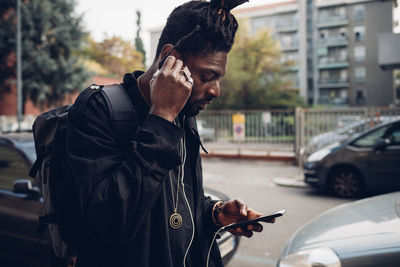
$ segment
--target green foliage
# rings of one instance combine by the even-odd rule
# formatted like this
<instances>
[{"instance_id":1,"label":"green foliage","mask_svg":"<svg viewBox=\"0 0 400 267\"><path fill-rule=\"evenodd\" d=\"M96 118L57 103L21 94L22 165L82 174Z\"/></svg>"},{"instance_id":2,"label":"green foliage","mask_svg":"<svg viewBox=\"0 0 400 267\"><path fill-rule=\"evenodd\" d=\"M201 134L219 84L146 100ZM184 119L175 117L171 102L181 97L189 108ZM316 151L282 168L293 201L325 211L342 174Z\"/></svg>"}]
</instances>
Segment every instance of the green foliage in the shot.
<instances>
[{"instance_id":1,"label":"green foliage","mask_svg":"<svg viewBox=\"0 0 400 267\"><path fill-rule=\"evenodd\" d=\"M92 60L100 64L108 73L111 76L120 78L126 73L134 70L143 69L144 65L142 62L142 54L133 47L130 42L123 39L120 37L114 36L112 37L106 37L103 41L99 42L95 41L89 37L87 41L87 46L84 53L89 60Z\"/></svg>"},{"instance_id":2,"label":"green foliage","mask_svg":"<svg viewBox=\"0 0 400 267\"><path fill-rule=\"evenodd\" d=\"M14 7L14 3L11 1L1 1L0 8L0 18L1 20L0 35L0 91L5 90L9 91L9 89L2 84L15 73L14 61L12 57L12 52L16 50L15 38L9 38L10 36L15 35L16 29L15 22L14 24L15 19L14 12L10 9ZM0 96L1 99L1 93Z\"/></svg>"},{"instance_id":3,"label":"green foliage","mask_svg":"<svg viewBox=\"0 0 400 267\"><path fill-rule=\"evenodd\" d=\"M82 87L84 82L89 78L89 74L80 63L78 52L81 47L81 43L85 34L82 30L81 17L74 15L75 2L71 0L31 0L21 1L22 59L23 98L29 96L35 104L44 104L48 105L57 104L63 99L65 95ZM0 5L0 14L8 14L11 19L6 20L6 27L2 27L0 42L1 52L1 62L15 50L16 38L16 1L11 1L12 5ZM2 84L6 78L15 78L15 61L12 66L8 66L8 72L6 77L1 77L0 83ZM5 46L9 50L2 50Z\"/></svg>"},{"instance_id":4,"label":"green foliage","mask_svg":"<svg viewBox=\"0 0 400 267\"><path fill-rule=\"evenodd\" d=\"M259 31L256 35L251 35L243 22L242 22L235 39L235 43L229 55L228 62L228 70L226 75L221 81L221 97L210 106L211 109L241 109L239 110L253 109L288 108L304 104L298 94L298 90L294 88L290 82L285 81L282 77L286 74L286 69L291 65L288 63L282 64L280 58L281 52L277 41L272 38L269 31Z\"/></svg>"},{"instance_id":5,"label":"green foliage","mask_svg":"<svg viewBox=\"0 0 400 267\"><path fill-rule=\"evenodd\" d=\"M145 65L146 57L146 53L145 51L143 42L140 36L141 28L141 14L140 10L137 10L136 12L137 18L136 22L137 28L135 40L135 47L138 52L142 53L143 57L142 59L143 65Z\"/></svg>"}]
</instances>

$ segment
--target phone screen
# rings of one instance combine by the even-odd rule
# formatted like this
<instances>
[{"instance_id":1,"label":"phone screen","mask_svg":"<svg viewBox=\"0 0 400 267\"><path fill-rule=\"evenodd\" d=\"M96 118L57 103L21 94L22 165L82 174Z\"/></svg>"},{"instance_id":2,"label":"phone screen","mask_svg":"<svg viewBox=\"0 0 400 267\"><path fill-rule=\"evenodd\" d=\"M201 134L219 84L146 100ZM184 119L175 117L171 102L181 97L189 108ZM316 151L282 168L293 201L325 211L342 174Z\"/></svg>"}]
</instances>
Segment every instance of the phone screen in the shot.
<instances>
[{"instance_id":1,"label":"phone screen","mask_svg":"<svg viewBox=\"0 0 400 267\"><path fill-rule=\"evenodd\" d=\"M274 218L279 217L286 213L286 210L283 209L274 213L266 215L253 219L236 223L233 223L223 227L221 228L224 230L234 229L240 227L244 227L248 225L254 224L258 222L267 222L273 219Z\"/></svg>"}]
</instances>

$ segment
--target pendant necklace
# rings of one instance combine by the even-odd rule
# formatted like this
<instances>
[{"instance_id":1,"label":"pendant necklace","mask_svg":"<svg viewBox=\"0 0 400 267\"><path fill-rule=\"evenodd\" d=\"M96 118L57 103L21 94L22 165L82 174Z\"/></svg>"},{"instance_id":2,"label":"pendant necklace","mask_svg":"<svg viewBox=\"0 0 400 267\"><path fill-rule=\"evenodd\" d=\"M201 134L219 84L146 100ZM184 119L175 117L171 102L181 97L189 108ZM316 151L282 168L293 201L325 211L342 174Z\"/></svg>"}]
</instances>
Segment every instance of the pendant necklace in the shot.
<instances>
[{"instance_id":1,"label":"pendant necklace","mask_svg":"<svg viewBox=\"0 0 400 267\"><path fill-rule=\"evenodd\" d=\"M179 197L179 193L180 185L181 181L183 184L184 168L186 157L186 149L184 145L184 136L180 141L180 149L179 153L182 161L182 164L178 166L177 188L176 193L176 200L175 198L173 190L174 187L172 182L173 176L172 174L173 170L170 170L169 174L173 205L174 209L172 214L169 219L169 224L171 228L175 230L179 229L182 225L182 216L177 212ZM145 97L140 87L140 78L139 76L137 80L138 87L139 91L149 108L150 106ZM174 119L173 123L178 126L175 120ZM183 116L183 122L185 118Z\"/></svg>"},{"instance_id":2,"label":"pendant necklace","mask_svg":"<svg viewBox=\"0 0 400 267\"><path fill-rule=\"evenodd\" d=\"M184 136L180 141L180 149L179 153L181 157L182 163L178 168L177 183L176 198L175 198L173 190L173 185L172 178L173 180L172 169L169 173L170 182L172 195L173 205L174 209L172 214L169 219L169 223L171 228L176 230L180 228L182 225L182 216L177 212L179 197L180 181L183 182L183 170L185 163L186 157L186 153L184 145ZM177 125L175 121L174 120L174 124Z\"/></svg>"}]
</instances>

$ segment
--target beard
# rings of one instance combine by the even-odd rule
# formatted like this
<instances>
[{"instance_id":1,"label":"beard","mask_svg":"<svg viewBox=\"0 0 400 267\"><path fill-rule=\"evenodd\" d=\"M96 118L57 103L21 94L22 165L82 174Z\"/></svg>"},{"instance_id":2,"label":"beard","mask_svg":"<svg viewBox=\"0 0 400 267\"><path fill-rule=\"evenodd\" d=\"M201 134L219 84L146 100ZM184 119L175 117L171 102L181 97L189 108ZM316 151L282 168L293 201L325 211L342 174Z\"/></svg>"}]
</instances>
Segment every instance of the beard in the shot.
<instances>
[{"instance_id":1,"label":"beard","mask_svg":"<svg viewBox=\"0 0 400 267\"><path fill-rule=\"evenodd\" d=\"M207 96L207 97L203 99L204 98L198 99L194 99L194 100L189 97L189 98L184 107L181 111L180 114L190 117L194 117L198 115L200 111L206 108L209 103L213 100L213 97L209 96Z\"/></svg>"},{"instance_id":2,"label":"beard","mask_svg":"<svg viewBox=\"0 0 400 267\"><path fill-rule=\"evenodd\" d=\"M181 110L180 114L190 117L194 117L198 115L200 111L200 106L199 108L197 104L196 106L196 102L192 103L189 101L187 101L183 109ZM203 101L198 101L198 103L201 103Z\"/></svg>"}]
</instances>

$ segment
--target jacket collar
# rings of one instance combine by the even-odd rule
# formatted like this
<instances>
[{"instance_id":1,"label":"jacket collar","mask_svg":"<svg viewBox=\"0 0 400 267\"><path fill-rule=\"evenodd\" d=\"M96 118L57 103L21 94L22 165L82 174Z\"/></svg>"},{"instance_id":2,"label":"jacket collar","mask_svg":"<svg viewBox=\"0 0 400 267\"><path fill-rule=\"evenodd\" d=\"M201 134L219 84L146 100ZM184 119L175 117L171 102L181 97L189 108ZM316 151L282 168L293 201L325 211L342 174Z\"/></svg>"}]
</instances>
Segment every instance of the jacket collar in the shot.
<instances>
[{"instance_id":1,"label":"jacket collar","mask_svg":"<svg viewBox=\"0 0 400 267\"><path fill-rule=\"evenodd\" d=\"M123 85L132 100L133 104L138 107L137 111L139 112L138 117L141 121L141 125L144 119L149 112L150 108L143 97L139 90L137 79L145 72L142 71L133 71L135 72L125 74L123 80ZM203 145L200 138L197 128L196 121L195 117L185 117L185 131L190 134L193 138L201 147L204 152L208 154L208 152Z\"/></svg>"}]
</instances>

